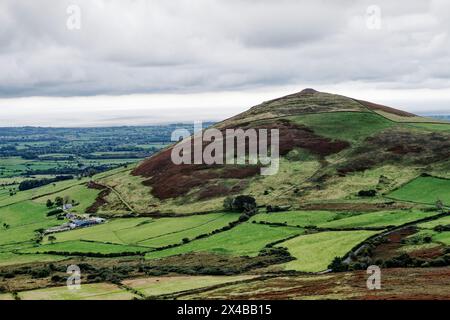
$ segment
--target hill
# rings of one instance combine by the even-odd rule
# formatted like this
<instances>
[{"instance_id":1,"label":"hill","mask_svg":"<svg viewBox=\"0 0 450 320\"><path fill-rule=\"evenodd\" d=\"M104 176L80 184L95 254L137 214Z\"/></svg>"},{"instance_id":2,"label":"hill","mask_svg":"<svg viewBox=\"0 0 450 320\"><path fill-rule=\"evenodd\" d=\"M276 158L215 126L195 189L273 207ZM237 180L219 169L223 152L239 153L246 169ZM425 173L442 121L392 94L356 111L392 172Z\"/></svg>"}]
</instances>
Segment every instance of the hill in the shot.
<instances>
[{"instance_id":1,"label":"hill","mask_svg":"<svg viewBox=\"0 0 450 320\"><path fill-rule=\"evenodd\" d=\"M443 285L435 284L449 274L450 254L450 124L424 118L393 108L337 95L306 89L298 93L265 102L213 126L220 134L228 129L278 129L280 161L278 174L264 176L259 173L263 163L234 165L173 164L171 151L187 141L168 147L140 163L124 166L88 177L61 181L11 195L0 195L0 276L2 280L0 299L112 299L197 297L294 298L368 298L363 274L368 266L377 264L391 282L390 298L450 298ZM233 212L224 206L224 198L251 194L260 208L249 212ZM65 286L67 265L78 264L83 272L83 291L68 295ZM101 224L49 234L45 230L55 230L75 219L87 220L89 213L107 219ZM416 286L405 285L398 280L413 273L419 278ZM71 199L72 207L62 213L56 199ZM340 284L345 274L346 291ZM260 296L261 288L268 294Z\"/></svg>"},{"instance_id":2,"label":"hill","mask_svg":"<svg viewBox=\"0 0 450 320\"><path fill-rule=\"evenodd\" d=\"M124 172L117 176L104 179L101 183L112 187L124 196L134 212L140 214L175 214L206 212L220 210L225 196L248 194L254 196L260 205L288 205L299 208L318 202L336 202L359 201L358 192L364 190L376 190L378 196L370 200L374 203L386 203L386 199L382 197L422 174L445 178L450 177L450 144L448 123L434 123L410 113L382 105L333 94L305 89L297 93L265 102L251 108L247 111L214 125L218 130L259 128L280 129L280 170L276 176L261 176L259 165L174 165L170 157L173 146L144 161L128 173ZM112 207L121 206L114 194L104 199L104 211L111 212Z\"/></svg>"}]
</instances>

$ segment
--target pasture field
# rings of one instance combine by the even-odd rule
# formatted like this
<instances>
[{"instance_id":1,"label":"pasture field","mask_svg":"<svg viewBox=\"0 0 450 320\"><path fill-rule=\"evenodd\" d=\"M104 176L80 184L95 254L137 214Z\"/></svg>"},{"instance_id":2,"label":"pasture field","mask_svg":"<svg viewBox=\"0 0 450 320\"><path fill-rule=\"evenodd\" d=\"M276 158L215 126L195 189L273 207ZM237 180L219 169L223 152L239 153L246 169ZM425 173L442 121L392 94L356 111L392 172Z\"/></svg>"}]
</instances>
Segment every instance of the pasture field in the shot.
<instances>
[{"instance_id":1,"label":"pasture field","mask_svg":"<svg viewBox=\"0 0 450 320\"><path fill-rule=\"evenodd\" d=\"M117 232L123 230L123 231L130 230L142 224L153 222L151 218L125 218L123 219L113 219L103 224L87 228L83 228L75 230L64 232L57 234L55 242L61 242L77 240L82 240L102 242L107 242L119 244L128 244L121 239L117 237ZM45 237L43 243L48 243L48 237Z\"/></svg>"},{"instance_id":2,"label":"pasture field","mask_svg":"<svg viewBox=\"0 0 450 320\"><path fill-rule=\"evenodd\" d=\"M220 229L232 222L236 221L240 216L237 214L233 214L227 213L215 217L215 214L212 215L211 219L203 223L201 222L196 224L191 227L186 227L181 230L168 233L162 235L152 236L146 240L138 241L137 244L152 247L159 247L166 246L172 244L180 243L183 239L187 239L192 240L197 236L203 234L208 234L213 231ZM183 223L183 221L189 221L190 216L186 218L177 218L180 219L177 223L179 223L185 226L189 226L189 223ZM170 224L174 224L174 222L170 220ZM149 231L147 235L151 234Z\"/></svg>"},{"instance_id":3,"label":"pasture field","mask_svg":"<svg viewBox=\"0 0 450 320\"><path fill-rule=\"evenodd\" d=\"M419 233L411 236L411 238L422 238L425 236L430 236L434 245L439 244L443 245L450 246L450 231L443 231L439 232L432 229L438 226L450 226L450 215L442 217L436 220L431 221L419 224L418 225L419 228L422 229Z\"/></svg>"},{"instance_id":4,"label":"pasture field","mask_svg":"<svg viewBox=\"0 0 450 320\"><path fill-rule=\"evenodd\" d=\"M65 257L55 255L35 254L18 254L11 252L0 252L0 266L6 266L18 264L25 264L37 262L53 262L60 261L65 259Z\"/></svg>"},{"instance_id":5,"label":"pasture field","mask_svg":"<svg viewBox=\"0 0 450 320\"><path fill-rule=\"evenodd\" d=\"M203 239L196 240L178 247L148 253L146 256L147 260L192 252L210 252L218 254L222 254L240 256L256 256L267 244L284 239L292 236L301 234L304 230L293 227L275 227L250 223L246 222L239 225L228 231L219 233Z\"/></svg>"},{"instance_id":6,"label":"pasture field","mask_svg":"<svg viewBox=\"0 0 450 320\"><path fill-rule=\"evenodd\" d=\"M405 185L389 194L389 197L394 199L429 204L435 204L439 199L446 205L450 205L450 179L446 179L433 177L418 177Z\"/></svg>"},{"instance_id":7,"label":"pasture field","mask_svg":"<svg viewBox=\"0 0 450 320\"><path fill-rule=\"evenodd\" d=\"M310 226L316 226L321 223L323 223L337 219L341 214L336 212L328 211L290 211L286 212L262 213L252 217L250 221L262 222L277 223L285 223L290 226L297 226L301 227Z\"/></svg>"},{"instance_id":8,"label":"pasture field","mask_svg":"<svg viewBox=\"0 0 450 320\"><path fill-rule=\"evenodd\" d=\"M80 290L70 290L65 286L26 291L18 293L19 298L22 300L130 300L137 297L135 295L113 284L105 283L98 283L94 284L82 284Z\"/></svg>"},{"instance_id":9,"label":"pasture field","mask_svg":"<svg viewBox=\"0 0 450 320\"><path fill-rule=\"evenodd\" d=\"M431 221L419 224L418 223L418 227L426 229L432 229L437 226L440 225L444 225L442 226L449 225L450 225L450 215L437 219L432 221Z\"/></svg>"},{"instance_id":10,"label":"pasture field","mask_svg":"<svg viewBox=\"0 0 450 320\"><path fill-rule=\"evenodd\" d=\"M410 127L411 126L432 131L443 132L450 132L450 123L417 123L413 124L410 124Z\"/></svg>"},{"instance_id":11,"label":"pasture field","mask_svg":"<svg viewBox=\"0 0 450 320\"><path fill-rule=\"evenodd\" d=\"M36 199L43 196L51 195L58 192L74 186L82 184L87 182L90 180L87 178L83 178L80 180L71 180L61 181L51 184L37 188L24 191L17 192L14 196L5 195L2 197L0 197L0 212L2 209L2 207L21 202L27 200Z\"/></svg>"},{"instance_id":12,"label":"pasture field","mask_svg":"<svg viewBox=\"0 0 450 320\"><path fill-rule=\"evenodd\" d=\"M122 283L127 286L137 290L146 296L153 296L170 294L183 291L213 286L233 282L245 280L255 277L251 275L241 275L237 276L184 276L162 277L141 278L122 281Z\"/></svg>"},{"instance_id":13,"label":"pasture field","mask_svg":"<svg viewBox=\"0 0 450 320\"><path fill-rule=\"evenodd\" d=\"M328 112L330 113L311 114L307 114L299 116L291 117L294 122L308 126L317 133L326 137L343 140L355 143L364 140L365 138L395 125L394 123L377 114L369 112Z\"/></svg>"},{"instance_id":14,"label":"pasture field","mask_svg":"<svg viewBox=\"0 0 450 320\"><path fill-rule=\"evenodd\" d=\"M104 224L92 227L65 232L58 234L56 242L72 240L85 240L123 244L127 244L152 247L162 247L171 244L181 243L184 237L191 239L201 234L209 233L217 229L219 229L238 219L239 215L227 213L218 213L216 214L196 215L187 217L167 218L154 219L148 218L134 218L114 219ZM49 243L47 238L46 243Z\"/></svg>"},{"instance_id":15,"label":"pasture field","mask_svg":"<svg viewBox=\"0 0 450 320\"><path fill-rule=\"evenodd\" d=\"M417 220L429 217L437 214L437 212L426 212L418 210L399 210L395 211L383 211L371 212L357 215L337 220L317 224L318 227L327 228L344 228L367 227L379 227L396 226Z\"/></svg>"},{"instance_id":16,"label":"pasture field","mask_svg":"<svg viewBox=\"0 0 450 320\"><path fill-rule=\"evenodd\" d=\"M44 205L35 203L31 201L25 201L6 207L0 208L0 247L9 244L16 244L26 242L31 242L34 238L38 229L44 229L61 224L61 222L57 221L55 217L46 217L47 208Z\"/></svg>"},{"instance_id":17,"label":"pasture field","mask_svg":"<svg viewBox=\"0 0 450 320\"><path fill-rule=\"evenodd\" d=\"M444 231L446 232L441 232L434 235L433 237L433 241L436 242L441 243L447 246L450 246L450 231Z\"/></svg>"},{"instance_id":18,"label":"pasture field","mask_svg":"<svg viewBox=\"0 0 450 320\"><path fill-rule=\"evenodd\" d=\"M418 232L412 235L407 238L407 244L417 244L421 246L425 245L434 244L442 245L446 246L450 246L450 231L444 231L440 232L430 229L423 229ZM424 240L427 238L432 240Z\"/></svg>"},{"instance_id":19,"label":"pasture field","mask_svg":"<svg viewBox=\"0 0 450 320\"><path fill-rule=\"evenodd\" d=\"M332 231L328 232L322 232L314 234L302 235L281 243L277 246L287 248L292 256L297 259L284 264L285 270L292 270L308 272L317 272L326 270L328 266L335 257L342 257L355 246L371 236L377 233L372 231Z\"/></svg>"},{"instance_id":20,"label":"pasture field","mask_svg":"<svg viewBox=\"0 0 450 320\"><path fill-rule=\"evenodd\" d=\"M128 171L131 169L127 168L120 167L115 169L96 174L91 178L86 177L79 179L75 179L71 180L61 181L47 185L37 188L24 191L17 192L14 196L4 195L0 194L0 211L1 213L4 207L27 200L35 200L44 197L45 201L54 194L65 190L71 187L84 184L88 182L93 179L94 180L102 179L108 177L112 175L118 174L124 171Z\"/></svg>"},{"instance_id":21,"label":"pasture field","mask_svg":"<svg viewBox=\"0 0 450 320\"><path fill-rule=\"evenodd\" d=\"M85 213L86 209L94 203L97 197L101 190L94 189L90 189L85 185L77 185L70 188L53 194L46 197L42 197L35 200L35 202L39 203L44 204L46 203L47 199L54 201L56 197L60 197L64 199L66 196L70 200L74 200L79 205L74 206L70 211L82 214Z\"/></svg>"},{"instance_id":22,"label":"pasture field","mask_svg":"<svg viewBox=\"0 0 450 320\"><path fill-rule=\"evenodd\" d=\"M141 253L149 251L151 249L145 247L125 245L113 244L99 242L83 241L75 241L68 241L42 245L40 246L24 249L19 252L24 253L57 253L64 254L62 253L75 254L80 253L85 254L89 253L108 254L133 253Z\"/></svg>"}]
</instances>

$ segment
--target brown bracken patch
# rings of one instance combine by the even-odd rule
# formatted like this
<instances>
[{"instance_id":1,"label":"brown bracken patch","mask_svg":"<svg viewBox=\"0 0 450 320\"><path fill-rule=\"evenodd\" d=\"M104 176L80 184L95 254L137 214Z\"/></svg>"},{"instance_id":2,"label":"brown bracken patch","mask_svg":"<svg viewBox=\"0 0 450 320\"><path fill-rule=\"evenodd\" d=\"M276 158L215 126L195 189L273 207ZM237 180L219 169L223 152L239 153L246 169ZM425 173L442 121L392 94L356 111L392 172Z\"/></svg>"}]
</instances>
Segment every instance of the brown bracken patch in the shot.
<instances>
[{"instance_id":1,"label":"brown bracken patch","mask_svg":"<svg viewBox=\"0 0 450 320\"><path fill-rule=\"evenodd\" d=\"M417 229L413 226L407 227L393 232L387 235L387 239L386 243L383 243L379 245L374 249L372 257L374 260L379 259L387 259L392 258L399 255L398 249L402 246L402 240L406 239L409 236L416 233Z\"/></svg>"},{"instance_id":2,"label":"brown bracken patch","mask_svg":"<svg viewBox=\"0 0 450 320\"><path fill-rule=\"evenodd\" d=\"M245 179L257 175L260 171L260 165L229 165L183 164L177 165L172 162L171 155L173 147L171 147L145 161L132 172L132 174L150 178L143 183L152 188L151 193L156 197L162 200L186 195L195 188L215 185L221 179ZM349 146L349 142L334 140L317 135L309 128L295 124L287 120L280 120L257 126L246 124L238 128L227 127L222 129L222 134L227 129L267 129L269 133L271 129L279 129L279 152L281 156L285 155L293 149L298 147L306 149L312 153L322 157L339 152ZM227 195L240 190L239 188L228 188L215 186L211 192L204 192L199 196L203 198ZM191 141L191 149L194 150L195 146ZM203 148L209 144L204 143ZM191 154L191 160L193 160L193 154ZM270 147L270 137L268 143Z\"/></svg>"},{"instance_id":3,"label":"brown bracken patch","mask_svg":"<svg viewBox=\"0 0 450 320\"><path fill-rule=\"evenodd\" d=\"M106 188L106 187L93 181L91 181L87 183L87 187L90 189L102 190L98 195L94 203L86 209L86 213L88 213L92 214L97 213L98 209L108 203L105 199L109 194L110 194L111 190Z\"/></svg>"},{"instance_id":4,"label":"brown bracken patch","mask_svg":"<svg viewBox=\"0 0 450 320\"><path fill-rule=\"evenodd\" d=\"M100 192L95 201L94 204L93 204L86 209L86 213L92 214L97 213L98 209L108 203L105 199L111 192L111 190L109 189L105 189Z\"/></svg>"},{"instance_id":5,"label":"brown bracken patch","mask_svg":"<svg viewBox=\"0 0 450 320\"><path fill-rule=\"evenodd\" d=\"M409 253L409 257L410 256L414 258L425 259L433 259L444 255L445 251L443 246L438 246L430 248L416 250Z\"/></svg>"}]
</instances>

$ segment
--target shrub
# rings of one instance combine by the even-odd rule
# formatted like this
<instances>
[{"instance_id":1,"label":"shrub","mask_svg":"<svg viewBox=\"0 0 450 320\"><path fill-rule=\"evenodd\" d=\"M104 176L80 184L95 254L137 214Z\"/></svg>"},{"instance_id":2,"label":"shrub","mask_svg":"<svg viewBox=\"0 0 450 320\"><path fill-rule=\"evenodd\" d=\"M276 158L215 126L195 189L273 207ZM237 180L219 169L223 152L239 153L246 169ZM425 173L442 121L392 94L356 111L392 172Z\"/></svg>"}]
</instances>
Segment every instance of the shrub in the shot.
<instances>
[{"instance_id":1,"label":"shrub","mask_svg":"<svg viewBox=\"0 0 450 320\"><path fill-rule=\"evenodd\" d=\"M348 269L348 268L347 264L344 263L342 258L340 257L335 257L332 262L328 267L330 269L336 272L347 271Z\"/></svg>"},{"instance_id":2,"label":"shrub","mask_svg":"<svg viewBox=\"0 0 450 320\"><path fill-rule=\"evenodd\" d=\"M57 275L53 275L51 278L51 281L56 283L61 282L63 278L61 276Z\"/></svg>"},{"instance_id":3,"label":"shrub","mask_svg":"<svg viewBox=\"0 0 450 320\"><path fill-rule=\"evenodd\" d=\"M233 197L226 197L224 200L223 206L226 211L233 211L232 207Z\"/></svg>"},{"instance_id":4,"label":"shrub","mask_svg":"<svg viewBox=\"0 0 450 320\"><path fill-rule=\"evenodd\" d=\"M49 208L53 207L54 204L49 198L46 203L47 208Z\"/></svg>"},{"instance_id":5,"label":"shrub","mask_svg":"<svg viewBox=\"0 0 450 320\"><path fill-rule=\"evenodd\" d=\"M223 206L226 211L236 212L240 212L240 213L254 210L257 207L255 198L252 197L247 195L239 195L234 198L230 197L225 198Z\"/></svg>"},{"instance_id":6,"label":"shrub","mask_svg":"<svg viewBox=\"0 0 450 320\"><path fill-rule=\"evenodd\" d=\"M358 196L363 197L372 197L376 196L376 190L372 190L374 189L370 190L361 190L358 192Z\"/></svg>"}]
</instances>

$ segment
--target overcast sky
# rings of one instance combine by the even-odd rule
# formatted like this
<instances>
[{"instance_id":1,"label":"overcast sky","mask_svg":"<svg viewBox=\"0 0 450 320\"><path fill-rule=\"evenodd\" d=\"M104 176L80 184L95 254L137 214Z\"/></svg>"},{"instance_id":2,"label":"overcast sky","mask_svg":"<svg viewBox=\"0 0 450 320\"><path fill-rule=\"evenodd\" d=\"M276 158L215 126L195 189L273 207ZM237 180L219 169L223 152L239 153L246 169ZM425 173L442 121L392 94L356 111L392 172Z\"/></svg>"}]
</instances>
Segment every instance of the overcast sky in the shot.
<instances>
[{"instance_id":1,"label":"overcast sky","mask_svg":"<svg viewBox=\"0 0 450 320\"><path fill-rule=\"evenodd\" d=\"M333 92L386 104L418 113L450 113L450 0L376 1L224 0L0 0L0 126L13 125L72 126L143 124L200 120L219 120L244 110L265 100L311 87L322 91ZM77 8L80 9L80 29L77 29Z\"/></svg>"}]
</instances>

